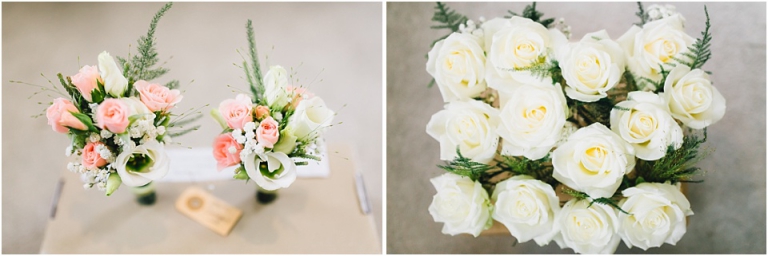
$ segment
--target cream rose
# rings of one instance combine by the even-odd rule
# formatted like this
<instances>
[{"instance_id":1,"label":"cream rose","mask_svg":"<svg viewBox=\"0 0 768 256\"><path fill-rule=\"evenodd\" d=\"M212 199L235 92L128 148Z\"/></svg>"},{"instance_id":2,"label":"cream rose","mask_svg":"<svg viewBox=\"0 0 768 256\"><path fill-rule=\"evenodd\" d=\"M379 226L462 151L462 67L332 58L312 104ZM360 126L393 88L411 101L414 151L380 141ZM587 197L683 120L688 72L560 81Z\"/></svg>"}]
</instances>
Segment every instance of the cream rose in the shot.
<instances>
[{"instance_id":1,"label":"cream rose","mask_svg":"<svg viewBox=\"0 0 768 256\"><path fill-rule=\"evenodd\" d=\"M487 193L479 182L474 182L467 177L457 175L451 173L447 173L430 180L437 191L429 208L429 212L432 216L435 222L440 222L444 223L442 233L451 235L455 235L463 233L471 234L476 237L484 230L490 227L492 223L489 197Z\"/></svg>"},{"instance_id":2,"label":"cream rose","mask_svg":"<svg viewBox=\"0 0 768 256\"><path fill-rule=\"evenodd\" d=\"M552 163L554 168L553 177L565 185L579 191L586 193L592 198L611 197L619 187L624 175L633 169L635 164L634 148L599 122L578 130L569 137L568 141L553 151L552 156Z\"/></svg>"},{"instance_id":3,"label":"cream rose","mask_svg":"<svg viewBox=\"0 0 768 256\"><path fill-rule=\"evenodd\" d=\"M150 140L145 143L135 147L133 149L125 151L118 155L115 161L112 165L116 168L117 173L120 177L123 184L134 187L142 186L154 180L157 180L163 177L168 173L170 165L170 159L164 150L164 146L155 140Z\"/></svg>"},{"instance_id":4,"label":"cream rose","mask_svg":"<svg viewBox=\"0 0 768 256\"><path fill-rule=\"evenodd\" d=\"M282 66L272 66L264 77L264 88L265 86L264 96L268 104L272 107L282 108L291 102L291 97L287 91L289 81L288 80L288 73Z\"/></svg>"},{"instance_id":5,"label":"cream rose","mask_svg":"<svg viewBox=\"0 0 768 256\"><path fill-rule=\"evenodd\" d=\"M540 159L546 156L559 139L566 121L568 109L564 95L559 84L553 85L539 81L538 83L521 85L511 88L499 115L500 122L496 131L503 140L502 149L502 155L524 156L530 159Z\"/></svg>"},{"instance_id":6,"label":"cream rose","mask_svg":"<svg viewBox=\"0 0 768 256\"><path fill-rule=\"evenodd\" d=\"M494 129L498 124L498 110L485 103L474 100L468 101L457 101L446 104L444 109L433 115L427 125L427 133L439 142L441 151L440 160L452 160L457 156L456 151L458 147L462 155L476 162L487 163L492 160L496 152L499 138Z\"/></svg>"},{"instance_id":7,"label":"cream rose","mask_svg":"<svg viewBox=\"0 0 768 256\"><path fill-rule=\"evenodd\" d=\"M496 202L492 218L505 225L512 235L520 242L526 242L532 239L540 246L548 244L556 234L557 230L553 228L555 216L560 211L559 200L553 188L549 185L532 177L524 175L516 175L497 184L493 193L492 199Z\"/></svg>"},{"instance_id":8,"label":"cream rose","mask_svg":"<svg viewBox=\"0 0 768 256\"><path fill-rule=\"evenodd\" d=\"M436 82L445 102L457 100L468 100L479 96L487 88L485 80L485 64L486 60L484 52L482 48L482 42L480 38L471 34L453 33L444 40L437 42L428 54L428 59L426 68L428 73L433 76Z\"/></svg>"},{"instance_id":9,"label":"cream rose","mask_svg":"<svg viewBox=\"0 0 768 256\"><path fill-rule=\"evenodd\" d=\"M506 20L494 19L482 25L486 42L488 55L486 67L488 85L493 88L502 91L511 86L522 83L527 83L533 78L528 71L514 71L515 68L524 68L539 63L549 61L550 53L554 53L555 49L567 43L565 36L556 29L548 30L542 25L529 19L516 16Z\"/></svg>"},{"instance_id":10,"label":"cream rose","mask_svg":"<svg viewBox=\"0 0 768 256\"><path fill-rule=\"evenodd\" d=\"M724 116L726 109L726 100L712 84L708 75L700 69L696 69L691 71L689 67L683 65L679 65L672 70L665 81L663 97L668 105L671 115L689 127L695 129L702 129L710 125L719 121Z\"/></svg>"},{"instance_id":11,"label":"cream rose","mask_svg":"<svg viewBox=\"0 0 768 256\"><path fill-rule=\"evenodd\" d=\"M247 174L257 185L266 190L271 191L281 188L288 188L295 180L297 175L296 172L296 166L292 159L288 157L285 153L279 152L270 152L265 155L267 159L262 159L257 155L253 153L248 155L242 160Z\"/></svg>"},{"instance_id":12,"label":"cream rose","mask_svg":"<svg viewBox=\"0 0 768 256\"><path fill-rule=\"evenodd\" d=\"M624 190L623 194L626 198L620 203L620 207L632 215L620 214L619 219L620 226L619 235L629 248L636 246L646 250L651 247L660 247L664 242L675 245L686 232L686 216L693 215L689 202L677 186L666 183L642 183Z\"/></svg>"},{"instance_id":13,"label":"cream rose","mask_svg":"<svg viewBox=\"0 0 768 256\"><path fill-rule=\"evenodd\" d=\"M335 115L335 112L327 107L323 99L319 97L313 97L309 99L302 100L297 107L293 115L289 119L287 127L291 130L298 139L313 139L319 137L323 132L329 128Z\"/></svg>"},{"instance_id":14,"label":"cream rose","mask_svg":"<svg viewBox=\"0 0 768 256\"><path fill-rule=\"evenodd\" d=\"M693 44L695 40L684 32L684 20L680 14L674 14L674 15L647 23L641 28L637 26L632 26L625 34L616 40L624 51L629 69L635 77L635 81L639 77L645 77L655 81L660 81L663 77L661 73L661 65L669 63L677 63L673 58L683 58L682 53L688 51L687 48ZM671 66L665 65L664 68L670 70Z\"/></svg>"},{"instance_id":15,"label":"cream rose","mask_svg":"<svg viewBox=\"0 0 768 256\"><path fill-rule=\"evenodd\" d=\"M561 248L572 248L576 253L587 254L607 254L615 252L621 240L617 233L619 228L619 223L616 210L610 206L596 203L589 206L590 202L587 200L582 200L572 199L565 204L560 212L556 215L555 226L561 232L553 238Z\"/></svg>"},{"instance_id":16,"label":"cream rose","mask_svg":"<svg viewBox=\"0 0 768 256\"><path fill-rule=\"evenodd\" d=\"M116 64L114 60L108 52L104 51L98 55L98 70L100 73L100 75L103 80L106 92L111 95L115 97L122 97L122 95L127 89L128 81L123 75L120 67Z\"/></svg>"},{"instance_id":17,"label":"cream rose","mask_svg":"<svg viewBox=\"0 0 768 256\"><path fill-rule=\"evenodd\" d=\"M559 58L559 65L562 71L562 74L569 86L565 88L566 93L570 98L585 102L594 102L607 96L606 92L619 83L624 72L625 63L624 58L624 54L620 46L612 40L605 30L586 34L579 43L572 43L567 46L563 52L563 56Z\"/></svg>"},{"instance_id":18,"label":"cream rose","mask_svg":"<svg viewBox=\"0 0 768 256\"><path fill-rule=\"evenodd\" d=\"M637 157L644 160L657 160L665 155L669 146L673 146L676 149L682 145L683 139L683 135L682 130L677 123L668 112L666 104L660 96L650 92L635 91L628 94L627 100L619 103L611 111L610 117L611 129L634 147Z\"/></svg>"}]
</instances>

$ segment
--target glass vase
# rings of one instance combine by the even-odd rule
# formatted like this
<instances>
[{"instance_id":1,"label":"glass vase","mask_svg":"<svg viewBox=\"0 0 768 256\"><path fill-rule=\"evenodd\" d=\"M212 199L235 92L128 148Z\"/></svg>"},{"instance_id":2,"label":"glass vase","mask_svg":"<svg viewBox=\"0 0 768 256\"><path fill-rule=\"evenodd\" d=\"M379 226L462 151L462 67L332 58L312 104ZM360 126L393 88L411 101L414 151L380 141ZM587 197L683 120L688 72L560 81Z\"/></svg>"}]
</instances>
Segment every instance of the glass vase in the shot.
<instances>
[{"instance_id":1,"label":"glass vase","mask_svg":"<svg viewBox=\"0 0 768 256\"><path fill-rule=\"evenodd\" d=\"M277 198L277 194L278 190L271 190L273 191L266 190L260 187L257 187L256 198L257 202L261 204L268 204L272 202Z\"/></svg>"},{"instance_id":2,"label":"glass vase","mask_svg":"<svg viewBox=\"0 0 768 256\"><path fill-rule=\"evenodd\" d=\"M137 202L141 205L152 205L156 202L156 198L157 198L154 184L155 183L151 182L145 185L137 187L132 187L131 190L135 196Z\"/></svg>"}]
</instances>

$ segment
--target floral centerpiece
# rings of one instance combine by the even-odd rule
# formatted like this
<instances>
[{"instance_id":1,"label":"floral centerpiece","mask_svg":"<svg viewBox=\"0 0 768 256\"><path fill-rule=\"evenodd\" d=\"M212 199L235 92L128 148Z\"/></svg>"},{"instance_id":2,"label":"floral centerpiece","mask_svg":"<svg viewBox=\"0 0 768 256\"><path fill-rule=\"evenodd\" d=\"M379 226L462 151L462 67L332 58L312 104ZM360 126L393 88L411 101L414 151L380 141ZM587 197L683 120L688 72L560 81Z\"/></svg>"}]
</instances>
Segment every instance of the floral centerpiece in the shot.
<instances>
[{"instance_id":1,"label":"floral centerpiece","mask_svg":"<svg viewBox=\"0 0 768 256\"><path fill-rule=\"evenodd\" d=\"M117 63L106 50L98 55L98 65L84 65L76 75L64 77L61 73L57 75L64 92L51 84L53 88L41 87L45 91L60 94L47 109L45 114L53 130L68 135L72 142L66 149L66 155L74 158L67 166L68 170L82 175L85 189L95 187L109 196L122 184L132 187L140 204L153 204L156 198L152 182L165 176L169 170L170 160L164 150L165 145L171 142L172 137L179 136L196 129L195 127L180 130L181 126L189 123L200 117L179 117L170 112L183 98L178 89L179 82L174 80L162 85L150 81L170 71L162 67L152 68L158 61L154 43L154 33L158 21L173 4L169 2L155 14L147 34L138 40L138 54L127 58L117 57Z\"/></svg>"},{"instance_id":2,"label":"floral centerpiece","mask_svg":"<svg viewBox=\"0 0 768 256\"><path fill-rule=\"evenodd\" d=\"M221 102L218 109L212 109L211 114L221 125L223 132L215 138L213 145L213 154L218 164L219 172L227 167L236 166L233 178L241 180L253 180L258 187L257 198L260 203L268 203L274 200L278 189L289 187L296 179L296 167L308 164L307 160L319 161L322 157L318 146L322 141L321 136L331 125L335 112L327 107L322 98L315 96L305 88L291 84L292 75L282 66L271 66L262 78L255 42L252 23L249 19L246 26L251 64L244 60L242 64L252 95L239 94L233 99L228 99Z\"/></svg>"},{"instance_id":3,"label":"floral centerpiece","mask_svg":"<svg viewBox=\"0 0 768 256\"><path fill-rule=\"evenodd\" d=\"M712 84L709 72L701 69L710 57L710 25L707 11L706 28L696 40L684 32L684 17L671 6L653 5L646 9L639 3L639 22L614 41L605 30L589 33L570 43L570 27L561 19L543 19L535 3L526 7L521 15L510 11L508 17L475 22L437 2L433 28L452 30L449 34L434 42L426 64L427 71L434 79L446 104L444 109L433 115L427 126L427 133L440 143L440 158L449 162L440 167L448 172L430 180L437 191L428 210L435 221L443 223L442 233L453 235L465 233L477 236L498 221L520 242L534 241L542 247L553 240L562 248L571 248L578 253L613 253L621 241L629 247L648 248L677 243L686 231L687 217L694 214L680 187L681 183L700 182L695 177L701 170L693 165L702 157L700 147L706 140L706 127L719 121L725 113L725 99Z\"/></svg>"}]
</instances>

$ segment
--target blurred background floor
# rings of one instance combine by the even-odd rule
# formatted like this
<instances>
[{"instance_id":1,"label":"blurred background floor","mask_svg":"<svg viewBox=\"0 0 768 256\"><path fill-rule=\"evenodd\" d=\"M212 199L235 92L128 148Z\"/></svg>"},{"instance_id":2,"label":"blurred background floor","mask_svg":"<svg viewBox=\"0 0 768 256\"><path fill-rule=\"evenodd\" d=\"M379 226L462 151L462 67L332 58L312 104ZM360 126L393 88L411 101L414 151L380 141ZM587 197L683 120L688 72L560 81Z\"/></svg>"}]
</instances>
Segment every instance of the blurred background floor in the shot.
<instances>
[{"instance_id":1,"label":"blurred background floor","mask_svg":"<svg viewBox=\"0 0 768 256\"><path fill-rule=\"evenodd\" d=\"M382 3L175 3L158 24L156 34L159 57L171 71L157 81L163 83L172 79L181 81L184 98L178 110L212 104L203 109L202 129L174 140L186 147L210 147L214 136L220 133L220 127L206 114L223 100L237 95L227 84L239 91L247 91L247 84L242 77L242 70L231 64L243 62L236 49L246 50L245 24L247 19L253 19L257 44L263 67L279 64L287 68L293 67L301 84L306 86L317 77L309 89L325 100L329 107L339 112L334 121L343 122L326 133L326 140L352 144L356 150L356 164L364 176L379 234L381 230L382 166L381 153L382 97L382 18ZM52 79L59 72L65 75L75 75L81 65L95 65L97 55L105 50L116 56L126 56L129 51L135 53L136 40L146 33L151 18L164 3L2 3L2 62L2 150L2 215L3 253L38 253L55 185L66 162L64 151L69 142L66 136L53 132L44 118L29 117L41 113L52 99L43 95L28 99L36 88L7 82L17 80L42 85L47 83L40 73ZM347 161L331 153L333 161Z\"/></svg>"},{"instance_id":2,"label":"blurred background floor","mask_svg":"<svg viewBox=\"0 0 768 256\"><path fill-rule=\"evenodd\" d=\"M727 112L722 120L709 128L709 139L705 146L715 150L697 165L706 171L704 183L689 185L688 197L695 215L691 216L687 232L676 246L665 244L660 248L648 249L650 253L766 253L766 100L766 28L765 3L707 3L712 25L712 58L703 68L713 72L712 79L727 101ZM431 78L425 70L426 54L432 41L447 33L430 29L434 3L387 3L387 10L387 199L387 253L572 253L570 249L562 250L553 242L542 248L531 242L514 245L510 236L479 237L442 235L442 224L434 222L427 210L435 191L428 180L443 173L439 168L439 143L426 134L425 127L431 116L442 108L443 102L437 87L426 88ZM611 38L617 39L637 21L635 3L563 3L543 2L536 5L545 17L563 17L572 28L572 41L578 40L586 33L606 29ZM481 15L488 19L506 15L506 9L521 13L527 3L447 3L450 7L476 21ZM704 28L704 3L676 3L677 10L687 19L686 32L693 37L699 37ZM644 253L640 248L628 249L622 243L616 253Z\"/></svg>"}]
</instances>

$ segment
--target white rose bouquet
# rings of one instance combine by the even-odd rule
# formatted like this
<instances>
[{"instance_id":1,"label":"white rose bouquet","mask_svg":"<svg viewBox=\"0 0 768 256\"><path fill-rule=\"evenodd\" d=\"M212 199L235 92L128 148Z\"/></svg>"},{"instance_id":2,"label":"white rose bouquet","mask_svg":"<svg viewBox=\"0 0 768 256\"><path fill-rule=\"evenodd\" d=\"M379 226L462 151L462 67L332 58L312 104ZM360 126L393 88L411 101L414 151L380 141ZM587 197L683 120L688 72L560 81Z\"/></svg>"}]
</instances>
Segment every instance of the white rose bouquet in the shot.
<instances>
[{"instance_id":1,"label":"white rose bouquet","mask_svg":"<svg viewBox=\"0 0 768 256\"><path fill-rule=\"evenodd\" d=\"M68 135L72 143L66 150L66 155L76 158L66 166L70 171L82 174L85 189L96 187L109 196L122 184L133 187L140 204L153 204L156 198L151 182L165 176L169 170L170 161L163 147L174 137L196 130L199 126L185 128L181 127L198 119L201 115L175 115L170 112L183 98L178 88L179 82L174 80L162 85L150 82L168 72L167 68L160 67L152 68L158 61L154 40L154 31L159 20L173 4L169 3L158 11L151 23L148 33L138 40L138 54L127 58L117 57L117 63L107 51L99 53L97 66L84 65L76 75L65 77L58 73L58 79L65 91L43 87L42 90L60 94L47 109L45 114L54 131Z\"/></svg>"},{"instance_id":2,"label":"white rose bouquet","mask_svg":"<svg viewBox=\"0 0 768 256\"><path fill-rule=\"evenodd\" d=\"M218 109L212 109L211 114L221 125L223 132L215 138L213 145L213 154L218 164L219 171L227 167L237 166L233 178L243 180L253 180L258 187L257 198L261 203L268 203L275 199L277 190L288 187L297 179L296 166L309 164L307 160L319 161L321 157L320 147L322 134L331 127L335 112L327 107L322 98L315 96L305 88L292 85L290 80L293 76L280 66L271 66L262 78L256 49L252 22L248 19L247 30L251 63L243 62L243 66L252 95L240 94L234 99L228 99L221 102Z\"/></svg>"},{"instance_id":3,"label":"white rose bouquet","mask_svg":"<svg viewBox=\"0 0 768 256\"><path fill-rule=\"evenodd\" d=\"M685 19L670 6L654 5L646 9L638 2L640 22L614 41L605 30L588 33L575 42L569 42L571 28L561 19L544 19L534 3L526 7L521 15L511 12L511 16L475 22L438 2L433 20L441 23L433 28L452 30L449 34L435 41L427 56L426 69L443 96L446 108L433 115L426 132L440 143L440 158L448 163L438 166L448 172L431 180L437 192L428 210L435 221L444 223L443 233L453 235L464 233L477 236L494 225L503 225L520 243L533 240L540 246L554 240L561 248L571 248L578 253L613 253L620 242L645 249L678 242L686 231L686 217L693 214L690 204L681 190L681 184L701 181L694 178L701 170L693 165L702 157L699 147L706 141L706 127L719 121L725 114L725 99L712 84L708 72L701 69L710 57L710 25L707 11L706 28L697 40L683 30Z\"/></svg>"}]
</instances>

